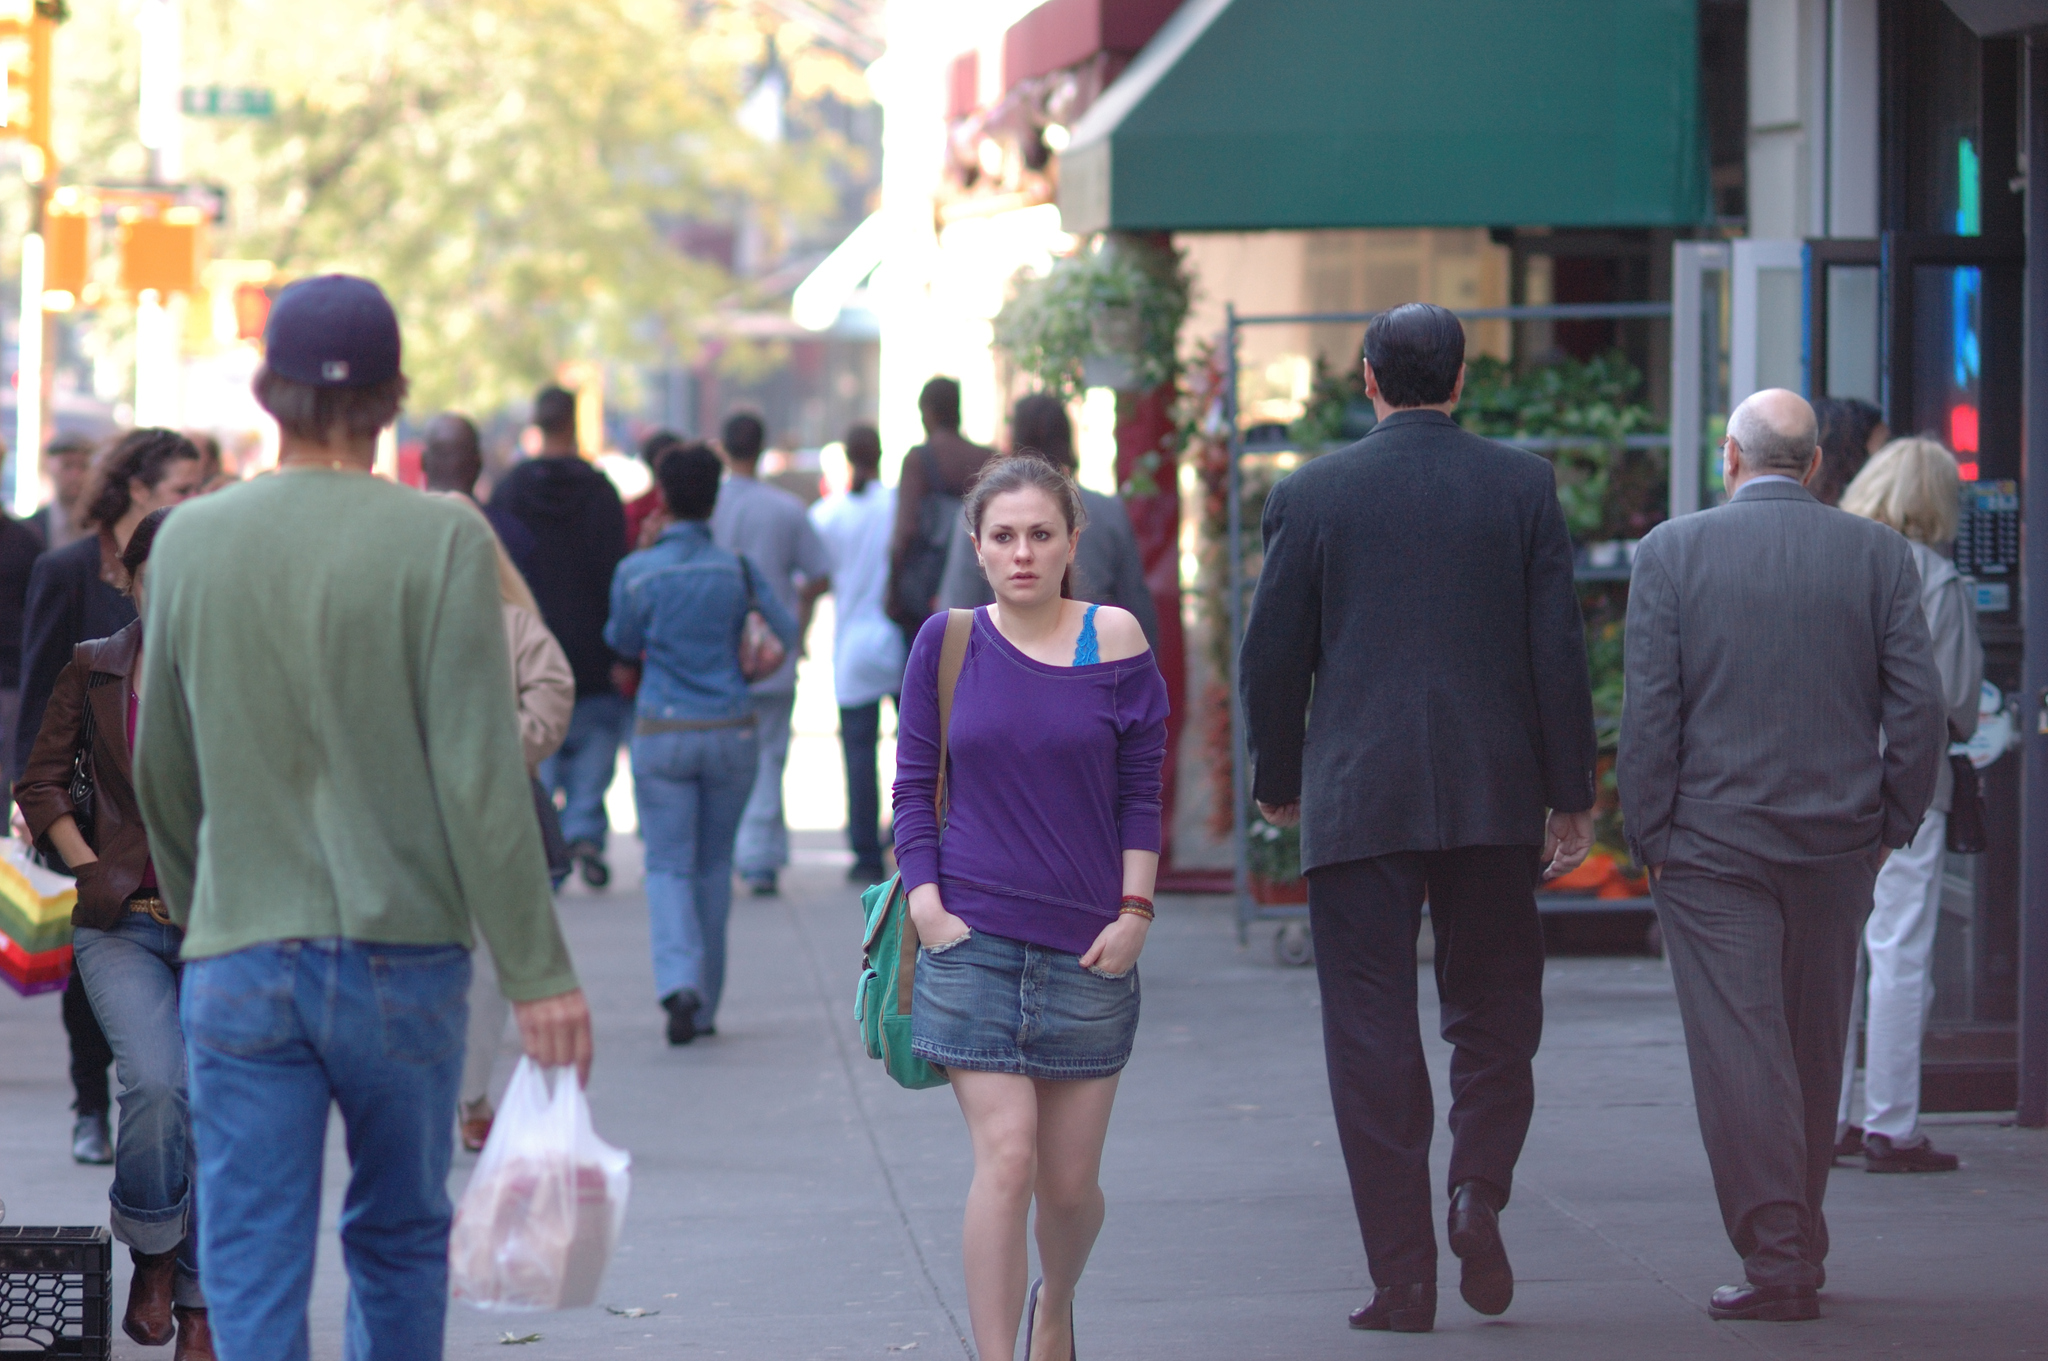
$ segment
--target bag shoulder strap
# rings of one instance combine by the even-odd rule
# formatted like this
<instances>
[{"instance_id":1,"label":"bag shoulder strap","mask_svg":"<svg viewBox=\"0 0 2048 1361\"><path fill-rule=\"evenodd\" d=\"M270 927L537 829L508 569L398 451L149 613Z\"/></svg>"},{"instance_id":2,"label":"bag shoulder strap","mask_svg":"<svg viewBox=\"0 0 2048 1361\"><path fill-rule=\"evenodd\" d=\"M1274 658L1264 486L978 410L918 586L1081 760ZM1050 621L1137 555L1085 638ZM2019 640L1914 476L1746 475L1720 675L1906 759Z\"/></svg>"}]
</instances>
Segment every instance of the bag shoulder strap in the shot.
<instances>
[{"instance_id":1,"label":"bag shoulder strap","mask_svg":"<svg viewBox=\"0 0 2048 1361\"><path fill-rule=\"evenodd\" d=\"M954 608L949 610L939 663L937 693L939 713L939 771L935 795L935 807L943 827L948 804L947 778L950 721L957 684L963 668L975 611L971 609Z\"/></svg>"}]
</instances>

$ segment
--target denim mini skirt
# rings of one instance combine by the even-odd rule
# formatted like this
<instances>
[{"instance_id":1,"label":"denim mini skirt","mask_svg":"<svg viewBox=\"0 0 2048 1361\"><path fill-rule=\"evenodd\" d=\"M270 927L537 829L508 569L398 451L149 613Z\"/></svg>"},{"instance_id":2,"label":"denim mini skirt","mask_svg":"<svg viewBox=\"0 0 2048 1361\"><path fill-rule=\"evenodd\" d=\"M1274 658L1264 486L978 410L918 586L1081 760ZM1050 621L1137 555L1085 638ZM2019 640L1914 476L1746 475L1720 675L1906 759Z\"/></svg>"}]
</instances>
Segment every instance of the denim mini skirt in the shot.
<instances>
[{"instance_id":1,"label":"denim mini skirt","mask_svg":"<svg viewBox=\"0 0 2048 1361\"><path fill-rule=\"evenodd\" d=\"M1082 966L1077 955L974 930L959 940L918 952L911 1019L914 1054L942 1067L1015 1074L1044 1079L1090 1079L1117 1075L1129 1060L1139 1016L1140 991L1137 967L1113 978Z\"/></svg>"}]
</instances>

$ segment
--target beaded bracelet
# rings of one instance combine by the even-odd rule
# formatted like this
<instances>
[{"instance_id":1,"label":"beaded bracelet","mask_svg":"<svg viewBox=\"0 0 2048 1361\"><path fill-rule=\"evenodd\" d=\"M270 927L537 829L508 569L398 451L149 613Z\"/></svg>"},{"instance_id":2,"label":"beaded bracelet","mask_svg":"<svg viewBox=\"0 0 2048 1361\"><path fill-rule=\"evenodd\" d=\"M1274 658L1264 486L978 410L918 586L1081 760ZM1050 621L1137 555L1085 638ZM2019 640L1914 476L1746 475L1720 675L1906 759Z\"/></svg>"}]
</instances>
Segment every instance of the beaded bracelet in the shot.
<instances>
[{"instance_id":1,"label":"beaded bracelet","mask_svg":"<svg viewBox=\"0 0 2048 1361\"><path fill-rule=\"evenodd\" d=\"M1154 905L1151 900L1137 895L1125 895L1121 901L1119 915L1132 915L1141 916L1149 922L1155 919Z\"/></svg>"}]
</instances>

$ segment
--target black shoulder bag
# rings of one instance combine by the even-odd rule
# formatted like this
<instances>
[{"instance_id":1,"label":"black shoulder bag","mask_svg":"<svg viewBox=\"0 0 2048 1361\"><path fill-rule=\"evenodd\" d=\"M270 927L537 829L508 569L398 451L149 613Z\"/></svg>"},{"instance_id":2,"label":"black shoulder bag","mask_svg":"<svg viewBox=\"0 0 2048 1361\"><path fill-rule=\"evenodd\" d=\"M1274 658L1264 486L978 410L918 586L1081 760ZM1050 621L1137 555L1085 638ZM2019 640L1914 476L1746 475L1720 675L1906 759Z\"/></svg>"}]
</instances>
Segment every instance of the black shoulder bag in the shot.
<instances>
[{"instance_id":1,"label":"black shoulder bag","mask_svg":"<svg viewBox=\"0 0 2048 1361\"><path fill-rule=\"evenodd\" d=\"M97 732L91 692L103 685L117 681L121 677L102 673L89 673L83 706L80 731L66 791L72 807L72 816L83 839L90 847L96 842L94 810L96 798L96 783L94 756ZM35 842L39 857L46 867L64 874L75 874L56 848L46 833Z\"/></svg>"},{"instance_id":2,"label":"black shoulder bag","mask_svg":"<svg viewBox=\"0 0 2048 1361\"><path fill-rule=\"evenodd\" d=\"M1982 776L1967 755L1953 754L1948 757L1954 777L1951 807L1946 827L1945 846L1947 851L1957 854L1975 854L1984 852L1988 845L1986 827Z\"/></svg>"}]
</instances>

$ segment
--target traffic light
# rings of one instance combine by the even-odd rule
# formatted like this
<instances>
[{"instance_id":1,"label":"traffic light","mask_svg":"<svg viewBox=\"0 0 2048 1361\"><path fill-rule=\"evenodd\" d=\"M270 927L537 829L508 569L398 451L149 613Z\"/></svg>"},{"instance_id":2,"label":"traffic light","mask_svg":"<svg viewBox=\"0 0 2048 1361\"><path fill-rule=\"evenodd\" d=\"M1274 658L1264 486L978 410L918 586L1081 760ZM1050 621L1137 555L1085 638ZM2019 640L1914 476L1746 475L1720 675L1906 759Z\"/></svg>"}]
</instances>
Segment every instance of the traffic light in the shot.
<instances>
[{"instance_id":1,"label":"traffic light","mask_svg":"<svg viewBox=\"0 0 2048 1361\"><path fill-rule=\"evenodd\" d=\"M53 204L46 215L44 229L46 258L45 285L46 306L56 310L64 310L50 294L62 294L74 304L84 295L90 277L92 216L82 207Z\"/></svg>"},{"instance_id":2,"label":"traffic light","mask_svg":"<svg viewBox=\"0 0 2048 1361\"><path fill-rule=\"evenodd\" d=\"M62 7L39 0L0 0L0 75L5 81L4 95L0 95L0 136L26 141L30 154L24 158L24 175L34 184L46 178L51 160L51 41Z\"/></svg>"},{"instance_id":3,"label":"traffic light","mask_svg":"<svg viewBox=\"0 0 2048 1361\"><path fill-rule=\"evenodd\" d=\"M134 298L146 291L154 291L163 299L175 293L191 294L198 289L203 247L203 219L198 209L172 206L157 216L124 216L119 231L119 278L121 290Z\"/></svg>"}]
</instances>

